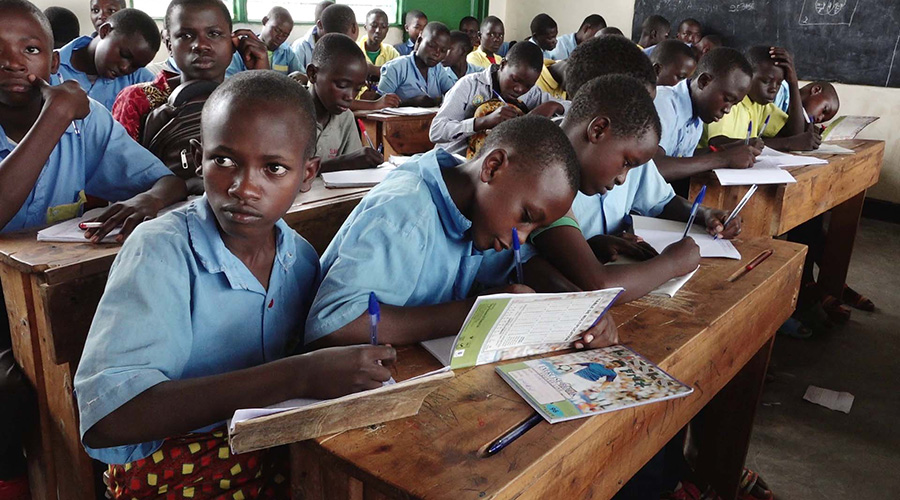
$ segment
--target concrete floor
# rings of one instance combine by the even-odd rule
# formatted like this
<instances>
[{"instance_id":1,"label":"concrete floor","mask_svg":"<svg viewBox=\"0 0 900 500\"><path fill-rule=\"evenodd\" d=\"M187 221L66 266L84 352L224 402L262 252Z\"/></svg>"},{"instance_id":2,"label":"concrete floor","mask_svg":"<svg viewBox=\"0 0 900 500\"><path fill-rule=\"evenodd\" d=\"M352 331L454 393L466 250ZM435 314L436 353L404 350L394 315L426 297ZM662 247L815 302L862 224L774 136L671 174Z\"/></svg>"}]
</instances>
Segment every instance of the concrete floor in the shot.
<instances>
[{"instance_id":1,"label":"concrete floor","mask_svg":"<svg viewBox=\"0 0 900 500\"><path fill-rule=\"evenodd\" d=\"M848 281L856 290L872 299L877 309L873 314L854 310L849 323L818 333L808 340L798 340L779 335L776 340L770 370L775 379L767 383L756 419L746 466L761 473L779 500L857 499L900 499L900 338L900 225L863 219L857 236ZM855 400L849 414L833 411L801 399L809 385L853 393Z\"/></svg>"}]
</instances>

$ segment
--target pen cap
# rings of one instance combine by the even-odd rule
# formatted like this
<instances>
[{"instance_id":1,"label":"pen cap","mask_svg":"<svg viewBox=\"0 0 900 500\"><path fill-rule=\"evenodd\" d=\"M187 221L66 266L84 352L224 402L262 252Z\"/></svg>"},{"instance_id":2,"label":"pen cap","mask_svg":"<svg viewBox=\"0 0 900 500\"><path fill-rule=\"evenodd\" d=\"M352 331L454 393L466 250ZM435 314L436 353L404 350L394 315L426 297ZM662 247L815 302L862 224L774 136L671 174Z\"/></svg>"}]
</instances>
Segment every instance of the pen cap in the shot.
<instances>
[{"instance_id":1,"label":"pen cap","mask_svg":"<svg viewBox=\"0 0 900 500\"><path fill-rule=\"evenodd\" d=\"M368 309L368 314L376 321L380 321L380 306L378 302L376 294L374 292L370 292L369 296Z\"/></svg>"},{"instance_id":2,"label":"pen cap","mask_svg":"<svg viewBox=\"0 0 900 500\"><path fill-rule=\"evenodd\" d=\"M517 228L514 227L512 230L512 241L513 249L516 251L520 250L520 241L518 233Z\"/></svg>"},{"instance_id":3,"label":"pen cap","mask_svg":"<svg viewBox=\"0 0 900 500\"><path fill-rule=\"evenodd\" d=\"M366 128L362 120L361 119L357 119L358 126L360 127L361 132L365 134L366 132Z\"/></svg>"}]
</instances>

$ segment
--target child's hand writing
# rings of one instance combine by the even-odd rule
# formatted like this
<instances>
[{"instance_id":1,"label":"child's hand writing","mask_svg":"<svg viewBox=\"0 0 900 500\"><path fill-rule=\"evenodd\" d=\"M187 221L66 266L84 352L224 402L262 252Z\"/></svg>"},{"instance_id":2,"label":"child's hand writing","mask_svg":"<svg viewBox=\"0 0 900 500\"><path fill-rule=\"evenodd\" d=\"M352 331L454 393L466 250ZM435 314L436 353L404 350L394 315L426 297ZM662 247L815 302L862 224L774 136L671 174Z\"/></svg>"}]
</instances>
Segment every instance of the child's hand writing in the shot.
<instances>
[{"instance_id":1,"label":"child's hand writing","mask_svg":"<svg viewBox=\"0 0 900 500\"><path fill-rule=\"evenodd\" d=\"M387 346L356 345L352 346L333 347L321 349L290 358L298 374L295 391L296 397L327 399L334 398L361 391L381 387L383 383L391 378L391 371L386 367L396 361L396 352L394 348Z\"/></svg>"},{"instance_id":2,"label":"child's hand writing","mask_svg":"<svg viewBox=\"0 0 900 500\"><path fill-rule=\"evenodd\" d=\"M269 69L268 52L266 46L256 35L252 30L246 29L237 29L232 34L232 41L234 48L240 55L247 69L252 70Z\"/></svg>"},{"instance_id":3,"label":"child's hand writing","mask_svg":"<svg viewBox=\"0 0 900 500\"><path fill-rule=\"evenodd\" d=\"M122 229L115 239L117 243L122 243L131 233L138 224L156 217L158 213L163 207L161 201L145 192L128 200L116 203L110 206L102 213L89 222L103 222L102 227L85 230L85 237L93 243L100 243L109 232L121 225Z\"/></svg>"},{"instance_id":4,"label":"child's hand writing","mask_svg":"<svg viewBox=\"0 0 900 500\"><path fill-rule=\"evenodd\" d=\"M821 136L815 126L806 125L806 131L790 138L790 149L796 151L809 151L818 149L821 144L822 140Z\"/></svg>"},{"instance_id":5,"label":"child's hand writing","mask_svg":"<svg viewBox=\"0 0 900 500\"><path fill-rule=\"evenodd\" d=\"M603 263L616 261L620 255L626 257L641 261L645 261L658 255L655 249L640 238L630 233L623 233L622 237L607 235L598 235L591 238L588 242L598 260Z\"/></svg>"},{"instance_id":6,"label":"child's hand writing","mask_svg":"<svg viewBox=\"0 0 900 500\"><path fill-rule=\"evenodd\" d=\"M352 169L363 169L375 167L384 162L384 156L376 150L369 147L366 147L353 153L349 153L346 157Z\"/></svg>"},{"instance_id":7,"label":"child's hand writing","mask_svg":"<svg viewBox=\"0 0 900 500\"><path fill-rule=\"evenodd\" d=\"M739 215L725 227L724 222L728 219L729 213L721 210L704 208L703 212L704 222L708 233L713 236L717 235L721 238L727 239L731 239L739 235L741 231L742 219Z\"/></svg>"},{"instance_id":8,"label":"child's hand writing","mask_svg":"<svg viewBox=\"0 0 900 500\"><path fill-rule=\"evenodd\" d=\"M62 121L66 122L85 118L90 112L90 102L87 95L77 82L73 80L68 80L56 86L52 86L44 80L32 74L27 76L30 83L40 91L44 102L43 108L57 114Z\"/></svg>"},{"instance_id":9,"label":"child's hand writing","mask_svg":"<svg viewBox=\"0 0 900 500\"><path fill-rule=\"evenodd\" d=\"M598 323L584 333L580 341L576 341L574 345L578 349L593 349L605 347L619 343L618 332L614 321L610 314L605 314L598 322Z\"/></svg>"},{"instance_id":10,"label":"child's hand writing","mask_svg":"<svg viewBox=\"0 0 900 500\"><path fill-rule=\"evenodd\" d=\"M727 163L727 168L742 169L752 167L755 162L756 157L761 154L761 149L755 147L751 145L744 145L742 144L718 153L724 155Z\"/></svg>"},{"instance_id":11,"label":"child's hand writing","mask_svg":"<svg viewBox=\"0 0 900 500\"><path fill-rule=\"evenodd\" d=\"M385 94L375 101L377 103L378 109L382 109L390 107L400 107L400 98L396 94L390 93L389 94Z\"/></svg>"},{"instance_id":12,"label":"child's hand writing","mask_svg":"<svg viewBox=\"0 0 900 500\"><path fill-rule=\"evenodd\" d=\"M520 115L517 109L510 105L503 105L485 117L481 118L485 121L486 129L491 129L508 120L516 117Z\"/></svg>"},{"instance_id":13,"label":"child's hand writing","mask_svg":"<svg viewBox=\"0 0 900 500\"><path fill-rule=\"evenodd\" d=\"M699 247L693 239L688 237L673 243L664 249L660 256L669 260L671 267L671 275L675 277L682 276L691 272L696 269L700 261Z\"/></svg>"},{"instance_id":14,"label":"child's hand writing","mask_svg":"<svg viewBox=\"0 0 900 500\"><path fill-rule=\"evenodd\" d=\"M529 114L533 114L541 116L550 117L563 114L565 111L564 107L558 102L554 101L549 101L539 105L530 111Z\"/></svg>"}]
</instances>

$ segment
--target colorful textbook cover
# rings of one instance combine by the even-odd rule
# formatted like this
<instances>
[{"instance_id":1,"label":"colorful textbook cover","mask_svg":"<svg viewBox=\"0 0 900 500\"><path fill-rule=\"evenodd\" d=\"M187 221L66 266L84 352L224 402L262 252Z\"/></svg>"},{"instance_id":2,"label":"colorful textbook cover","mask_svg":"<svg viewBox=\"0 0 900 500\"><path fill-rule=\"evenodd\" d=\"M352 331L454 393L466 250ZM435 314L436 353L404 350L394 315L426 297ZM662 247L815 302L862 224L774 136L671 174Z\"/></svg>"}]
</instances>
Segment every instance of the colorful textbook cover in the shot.
<instances>
[{"instance_id":1,"label":"colorful textbook cover","mask_svg":"<svg viewBox=\"0 0 900 500\"><path fill-rule=\"evenodd\" d=\"M498 366L496 370L500 376L550 423L554 423L618 410L644 404L687 396L693 389L677 380L637 353L624 346L618 345L599 349L589 350Z\"/></svg>"}]
</instances>

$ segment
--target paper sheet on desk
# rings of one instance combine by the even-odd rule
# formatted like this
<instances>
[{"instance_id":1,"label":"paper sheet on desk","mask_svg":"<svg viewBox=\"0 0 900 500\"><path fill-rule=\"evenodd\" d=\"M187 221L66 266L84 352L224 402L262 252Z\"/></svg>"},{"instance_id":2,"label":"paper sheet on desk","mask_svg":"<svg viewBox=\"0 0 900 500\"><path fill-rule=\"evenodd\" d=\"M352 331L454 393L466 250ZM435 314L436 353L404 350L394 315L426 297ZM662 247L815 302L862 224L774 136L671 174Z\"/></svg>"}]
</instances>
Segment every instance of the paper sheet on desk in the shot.
<instances>
[{"instance_id":1,"label":"paper sheet on desk","mask_svg":"<svg viewBox=\"0 0 900 500\"><path fill-rule=\"evenodd\" d=\"M680 240L684 231L685 223L656 218L633 215L633 221L634 233L642 238L658 252L662 252L667 246ZM694 239L700 249L700 257L720 257L740 260L741 255L731 242L723 239L715 240L702 228L695 224L689 231L688 236Z\"/></svg>"},{"instance_id":2,"label":"paper sheet on desk","mask_svg":"<svg viewBox=\"0 0 900 500\"><path fill-rule=\"evenodd\" d=\"M648 293L651 295L657 295L666 296L672 298L693 276L699 268L699 265L696 269L683 276L673 278L666 282L650 292ZM621 265L637 263L639 261L625 257L620 256L616 261L609 262L604 265Z\"/></svg>"},{"instance_id":3,"label":"paper sheet on desk","mask_svg":"<svg viewBox=\"0 0 900 500\"><path fill-rule=\"evenodd\" d=\"M64 242L83 243L90 242L84 237L85 231L78 227L81 222L88 221L102 214L109 207L98 207L90 210L84 213L82 217L70 219L38 231L37 236L37 241L56 242ZM159 216L182 207L197 197L192 197L191 199L177 203L165 208L158 213ZM115 237L121 232L121 226L115 228L106 235L102 241L104 243L115 243Z\"/></svg>"},{"instance_id":4,"label":"paper sheet on desk","mask_svg":"<svg viewBox=\"0 0 900 500\"><path fill-rule=\"evenodd\" d=\"M390 107L388 108L384 108L379 111L381 113L402 116L416 116L433 114L440 110L438 107L429 108L419 107L398 107L394 108Z\"/></svg>"},{"instance_id":5,"label":"paper sheet on desk","mask_svg":"<svg viewBox=\"0 0 900 500\"><path fill-rule=\"evenodd\" d=\"M796 179L788 172L777 167L772 168L758 167L755 164L753 168L743 169L715 169L714 172L722 186L749 185L755 184L759 185L768 184L785 184L796 183Z\"/></svg>"},{"instance_id":6,"label":"paper sheet on desk","mask_svg":"<svg viewBox=\"0 0 900 500\"><path fill-rule=\"evenodd\" d=\"M757 158L754 168L758 166L761 168L780 168L800 166L824 164L828 164L828 160L809 156L796 155L777 151L767 146Z\"/></svg>"},{"instance_id":7,"label":"paper sheet on desk","mask_svg":"<svg viewBox=\"0 0 900 500\"><path fill-rule=\"evenodd\" d=\"M855 154L854 150L831 143L821 143L819 147L815 150L809 151L798 151L793 153L806 154L806 155L813 154L825 154L846 155Z\"/></svg>"},{"instance_id":8,"label":"paper sheet on desk","mask_svg":"<svg viewBox=\"0 0 900 500\"><path fill-rule=\"evenodd\" d=\"M389 173L396 169L396 165L386 162L373 169L348 170L322 173L322 178L326 188L345 188L368 187L374 187L385 179Z\"/></svg>"}]
</instances>

